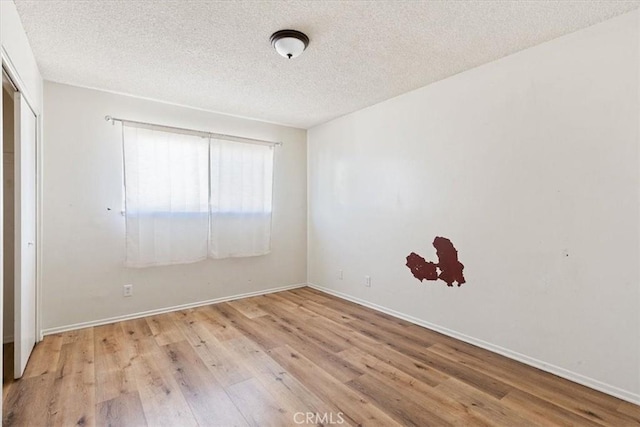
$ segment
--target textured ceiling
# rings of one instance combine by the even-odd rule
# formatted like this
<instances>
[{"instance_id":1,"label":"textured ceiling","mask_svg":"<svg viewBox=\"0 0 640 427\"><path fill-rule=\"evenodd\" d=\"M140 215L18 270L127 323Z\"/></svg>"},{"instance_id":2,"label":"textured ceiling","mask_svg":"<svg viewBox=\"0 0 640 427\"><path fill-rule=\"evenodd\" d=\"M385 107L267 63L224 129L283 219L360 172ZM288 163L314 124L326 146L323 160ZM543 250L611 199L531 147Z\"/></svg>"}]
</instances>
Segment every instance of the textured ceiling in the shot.
<instances>
[{"instance_id":1,"label":"textured ceiling","mask_svg":"<svg viewBox=\"0 0 640 427\"><path fill-rule=\"evenodd\" d=\"M44 78L53 81L114 91L230 114L307 128L523 49L610 18L638 7L639 1L360 1L152 1L14 0ZM311 40L308 50L295 60L285 60L270 47L269 37L275 30L291 28L305 32Z\"/></svg>"}]
</instances>

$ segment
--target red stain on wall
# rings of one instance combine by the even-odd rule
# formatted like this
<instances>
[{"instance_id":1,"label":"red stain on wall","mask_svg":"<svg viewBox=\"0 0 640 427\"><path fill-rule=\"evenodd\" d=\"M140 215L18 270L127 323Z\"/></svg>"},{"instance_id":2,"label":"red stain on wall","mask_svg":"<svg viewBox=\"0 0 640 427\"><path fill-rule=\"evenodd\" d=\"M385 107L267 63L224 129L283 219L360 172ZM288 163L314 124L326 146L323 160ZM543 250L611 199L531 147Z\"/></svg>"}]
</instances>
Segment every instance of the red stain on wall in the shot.
<instances>
[{"instance_id":1,"label":"red stain on wall","mask_svg":"<svg viewBox=\"0 0 640 427\"><path fill-rule=\"evenodd\" d=\"M427 261L422 257L416 253L412 252L407 258L407 262L406 264L410 269L415 278L421 281L426 280L437 280L438 276L437 267L435 263Z\"/></svg>"},{"instance_id":2,"label":"red stain on wall","mask_svg":"<svg viewBox=\"0 0 640 427\"><path fill-rule=\"evenodd\" d=\"M448 286L452 286L455 281L459 287L466 282L463 273L464 266L458 259L458 252L450 240L443 237L438 236L433 240L433 245L436 250L436 254L438 258L438 264L426 260L419 255L413 252L407 257L407 265L416 279L421 281L426 280L435 280L440 279L446 282Z\"/></svg>"}]
</instances>

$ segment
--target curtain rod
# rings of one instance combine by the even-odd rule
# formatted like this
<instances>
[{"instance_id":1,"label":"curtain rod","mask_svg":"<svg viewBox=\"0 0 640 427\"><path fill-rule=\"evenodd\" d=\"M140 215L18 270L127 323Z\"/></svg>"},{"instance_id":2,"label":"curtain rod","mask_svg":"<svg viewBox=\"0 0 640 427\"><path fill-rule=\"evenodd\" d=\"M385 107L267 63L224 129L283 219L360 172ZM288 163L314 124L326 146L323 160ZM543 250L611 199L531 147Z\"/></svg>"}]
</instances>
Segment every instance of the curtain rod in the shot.
<instances>
[{"instance_id":1,"label":"curtain rod","mask_svg":"<svg viewBox=\"0 0 640 427\"><path fill-rule=\"evenodd\" d=\"M193 134L215 139L219 139L233 141L243 143L248 143L265 145L278 146L282 145L282 142L277 142L257 139L237 136L197 130L177 127L162 125L151 123L117 118L107 115L104 120L113 124L118 121L124 124L127 123L152 127L190 133Z\"/></svg>"}]
</instances>

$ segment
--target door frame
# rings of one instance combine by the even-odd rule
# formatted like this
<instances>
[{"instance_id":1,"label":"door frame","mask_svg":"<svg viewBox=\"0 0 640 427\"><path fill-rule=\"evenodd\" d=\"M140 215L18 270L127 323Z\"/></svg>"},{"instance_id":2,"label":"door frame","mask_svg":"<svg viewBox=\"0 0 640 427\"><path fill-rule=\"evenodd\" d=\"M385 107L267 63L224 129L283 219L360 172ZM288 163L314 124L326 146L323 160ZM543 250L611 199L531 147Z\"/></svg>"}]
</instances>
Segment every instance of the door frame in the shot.
<instances>
[{"instance_id":1,"label":"door frame","mask_svg":"<svg viewBox=\"0 0 640 427\"><path fill-rule=\"evenodd\" d=\"M13 64L6 50L2 47L0 54L2 70L7 76L33 112L36 117L36 145L35 149L36 155L36 332L35 330L36 343L42 341L43 337L42 330L42 248L42 187L42 152L43 147L42 142L42 114L33 97L35 95L28 91L16 68ZM0 223L0 239L3 236L2 223ZM2 318L0 315L0 334L2 334ZM0 303L3 303L3 296L0 292ZM2 167L0 164L0 173L2 173ZM0 116L0 124L2 121L2 116ZM0 259L0 264L4 261ZM0 268L1 273L4 268ZM0 196L5 197L1 193Z\"/></svg>"}]
</instances>

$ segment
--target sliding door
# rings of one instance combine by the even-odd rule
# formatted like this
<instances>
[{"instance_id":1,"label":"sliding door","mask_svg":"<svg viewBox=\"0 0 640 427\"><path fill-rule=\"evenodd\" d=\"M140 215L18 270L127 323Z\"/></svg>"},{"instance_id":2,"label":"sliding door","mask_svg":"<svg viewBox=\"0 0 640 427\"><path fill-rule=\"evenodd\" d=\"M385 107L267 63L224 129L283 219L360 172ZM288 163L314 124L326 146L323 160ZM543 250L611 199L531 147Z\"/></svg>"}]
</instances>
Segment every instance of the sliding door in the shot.
<instances>
[{"instance_id":1,"label":"sliding door","mask_svg":"<svg viewBox=\"0 0 640 427\"><path fill-rule=\"evenodd\" d=\"M20 93L16 93L14 100L15 122L14 130L15 134L15 309L14 352L14 378L21 378L36 340L36 137L37 133L36 116Z\"/></svg>"}]
</instances>

